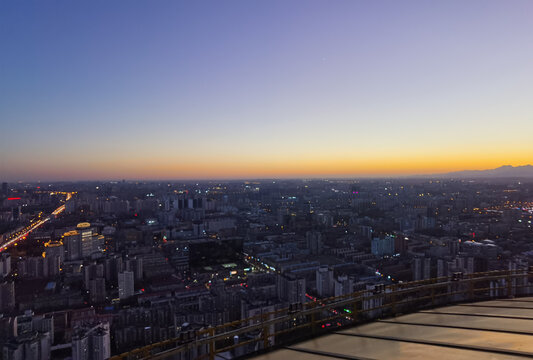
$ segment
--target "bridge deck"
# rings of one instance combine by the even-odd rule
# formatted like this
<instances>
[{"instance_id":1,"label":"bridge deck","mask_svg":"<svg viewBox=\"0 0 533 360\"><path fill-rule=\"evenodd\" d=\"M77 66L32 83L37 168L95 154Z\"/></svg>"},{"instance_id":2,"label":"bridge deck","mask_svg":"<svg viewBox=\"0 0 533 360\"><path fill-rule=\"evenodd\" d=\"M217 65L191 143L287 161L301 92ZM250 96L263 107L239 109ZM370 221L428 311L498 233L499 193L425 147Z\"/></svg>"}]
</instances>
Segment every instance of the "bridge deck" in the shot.
<instances>
[{"instance_id":1,"label":"bridge deck","mask_svg":"<svg viewBox=\"0 0 533 360\"><path fill-rule=\"evenodd\" d=\"M255 360L341 359L404 359L408 360L419 359L491 359L496 360L533 358L533 297L516 299L488 301L444 307L371 323L336 332L255 357Z\"/></svg>"}]
</instances>

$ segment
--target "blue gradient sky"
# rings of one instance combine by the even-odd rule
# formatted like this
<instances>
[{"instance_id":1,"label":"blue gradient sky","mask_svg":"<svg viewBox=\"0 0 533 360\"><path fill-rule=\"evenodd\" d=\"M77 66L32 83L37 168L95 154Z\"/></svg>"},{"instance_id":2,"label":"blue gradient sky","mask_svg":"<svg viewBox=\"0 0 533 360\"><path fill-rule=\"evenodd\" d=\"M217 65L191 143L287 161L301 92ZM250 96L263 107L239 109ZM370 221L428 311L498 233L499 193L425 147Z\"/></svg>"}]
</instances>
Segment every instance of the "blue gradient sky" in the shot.
<instances>
[{"instance_id":1,"label":"blue gradient sky","mask_svg":"<svg viewBox=\"0 0 533 360\"><path fill-rule=\"evenodd\" d=\"M0 178L6 180L137 179L399 175L427 173L533 163L533 1L355 1L124 1L4 1L0 2Z\"/></svg>"}]
</instances>

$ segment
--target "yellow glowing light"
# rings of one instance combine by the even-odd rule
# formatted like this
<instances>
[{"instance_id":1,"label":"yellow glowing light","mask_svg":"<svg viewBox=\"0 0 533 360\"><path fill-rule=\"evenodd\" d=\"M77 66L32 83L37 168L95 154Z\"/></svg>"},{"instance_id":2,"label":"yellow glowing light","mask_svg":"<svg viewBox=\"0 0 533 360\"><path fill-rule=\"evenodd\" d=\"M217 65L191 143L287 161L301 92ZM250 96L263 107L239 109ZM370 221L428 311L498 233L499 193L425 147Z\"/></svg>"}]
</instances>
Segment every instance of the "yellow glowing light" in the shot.
<instances>
[{"instance_id":1,"label":"yellow glowing light","mask_svg":"<svg viewBox=\"0 0 533 360\"><path fill-rule=\"evenodd\" d=\"M77 225L77 229L85 229L90 227L91 226L90 223L86 222L82 222Z\"/></svg>"}]
</instances>

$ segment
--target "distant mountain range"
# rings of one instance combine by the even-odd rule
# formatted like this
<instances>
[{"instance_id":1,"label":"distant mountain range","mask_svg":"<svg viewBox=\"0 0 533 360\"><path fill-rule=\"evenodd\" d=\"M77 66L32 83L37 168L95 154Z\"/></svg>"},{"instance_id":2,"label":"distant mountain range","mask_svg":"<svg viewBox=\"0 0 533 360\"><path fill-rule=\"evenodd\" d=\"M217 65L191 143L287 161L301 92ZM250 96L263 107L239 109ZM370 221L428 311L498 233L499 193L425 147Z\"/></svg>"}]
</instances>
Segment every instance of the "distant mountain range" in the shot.
<instances>
[{"instance_id":1,"label":"distant mountain range","mask_svg":"<svg viewBox=\"0 0 533 360\"><path fill-rule=\"evenodd\" d=\"M494 169L482 170L469 170L446 173L447 174L441 174L439 175L445 177L464 178L485 178L489 177L506 178L516 178L533 177L533 166L531 165L518 166L514 167L510 165L505 165Z\"/></svg>"}]
</instances>

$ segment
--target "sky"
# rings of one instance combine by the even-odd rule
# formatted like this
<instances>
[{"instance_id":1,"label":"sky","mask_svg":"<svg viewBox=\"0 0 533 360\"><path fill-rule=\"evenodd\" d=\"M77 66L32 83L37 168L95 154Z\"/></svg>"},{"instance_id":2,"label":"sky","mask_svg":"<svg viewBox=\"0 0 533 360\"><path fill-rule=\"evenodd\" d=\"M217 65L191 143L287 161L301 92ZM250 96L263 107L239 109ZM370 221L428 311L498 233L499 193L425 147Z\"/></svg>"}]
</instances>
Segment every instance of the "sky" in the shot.
<instances>
[{"instance_id":1,"label":"sky","mask_svg":"<svg viewBox=\"0 0 533 360\"><path fill-rule=\"evenodd\" d=\"M533 163L533 0L362 1L358 0L274 0L176 1L99 0L85 1L0 1L0 181L33 180L176 179L399 176Z\"/></svg>"}]
</instances>

